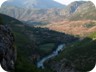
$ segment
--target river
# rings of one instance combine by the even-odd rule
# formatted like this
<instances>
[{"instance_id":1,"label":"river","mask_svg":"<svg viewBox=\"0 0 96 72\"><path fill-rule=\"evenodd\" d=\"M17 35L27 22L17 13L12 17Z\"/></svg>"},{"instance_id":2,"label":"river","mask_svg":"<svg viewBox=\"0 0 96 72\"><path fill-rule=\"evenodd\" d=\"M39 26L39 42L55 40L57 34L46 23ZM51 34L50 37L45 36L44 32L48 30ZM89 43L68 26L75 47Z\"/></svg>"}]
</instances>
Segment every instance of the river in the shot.
<instances>
[{"instance_id":1,"label":"river","mask_svg":"<svg viewBox=\"0 0 96 72\"><path fill-rule=\"evenodd\" d=\"M53 51L50 55L46 56L37 62L37 67L40 68L44 69L44 62L58 55L59 53L60 52L64 49L65 45L66 44L61 44L59 45L58 45L56 50Z\"/></svg>"}]
</instances>

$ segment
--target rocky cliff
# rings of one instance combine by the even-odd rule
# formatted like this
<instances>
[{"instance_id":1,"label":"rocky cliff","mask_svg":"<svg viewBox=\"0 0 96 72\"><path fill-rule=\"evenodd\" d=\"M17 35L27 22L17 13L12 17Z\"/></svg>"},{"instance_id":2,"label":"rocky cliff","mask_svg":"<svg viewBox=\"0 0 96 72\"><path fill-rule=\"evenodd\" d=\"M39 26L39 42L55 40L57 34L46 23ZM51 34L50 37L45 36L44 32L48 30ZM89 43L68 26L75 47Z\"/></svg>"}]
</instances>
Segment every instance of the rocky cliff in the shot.
<instances>
[{"instance_id":1,"label":"rocky cliff","mask_svg":"<svg viewBox=\"0 0 96 72\"><path fill-rule=\"evenodd\" d=\"M14 66L16 58L16 50L14 46L14 38L13 34L8 26L6 25L0 25L0 61L1 65L4 70L9 71L15 68L14 67ZM1 21L0 23L1 24Z\"/></svg>"},{"instance_id":2,"label":"rocky cliff","mask_svg":"<svg viewBox=\"0 0 96 72\"><path fill-rule=\"evenodd\" d=\"M56 5L56 8L52 7L46 8L37 8L41 6L44 7L45 7L47 6L42 6L44 4L47 5L46 3L51 6L51 5L55 5L55 2L54 4L50 4L54 2L49 3L49 1L52 1L50 0L47 2L46 1L46 0L44 1L46 2L42 2L43 4L41 5L42 4L37 4L38 7L34 7L31 9L30 7L29 9L25 7L23 6L28 6L29 4L31 5L33 5L29 3L32 3L28 0L27 2L28 2L28 5L26 5L22 6L25 8L18 7L10 4L10 7L7 3L9 2L5 2L4 5L3 3L0 9L0 13L2 13L15 18L21 21L31 25L33 24L37 25L36 24L42 25L40 24L49 24L51 21L51 23L60 21L69 20L96 20L96 12L95 7L93 3L89 1L77 1L73 2L68 5L63 7L64 8L60 8L60 6ZM12 4L16 3L17 2L19 1L14 2L14 0ZM20 4L18 3L18 5L22 5ZM33 4L35 4L34 1ZM39 1L41 2L41 0ZM38 2L39 0L38 1L36 0Z\"/></svg>"}]
</instances>

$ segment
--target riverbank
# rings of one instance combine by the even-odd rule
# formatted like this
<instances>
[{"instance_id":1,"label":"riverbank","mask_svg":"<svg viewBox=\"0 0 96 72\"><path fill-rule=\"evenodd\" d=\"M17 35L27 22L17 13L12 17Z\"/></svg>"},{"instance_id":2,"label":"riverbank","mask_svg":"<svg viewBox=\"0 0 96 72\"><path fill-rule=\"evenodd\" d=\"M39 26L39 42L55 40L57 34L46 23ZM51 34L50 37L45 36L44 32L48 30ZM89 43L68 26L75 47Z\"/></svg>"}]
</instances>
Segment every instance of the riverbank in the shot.
<instances>
[{"instance_id":1,"label":"riverbank","mask_svg":"<svg viewBox=\"0 0 96 72\"><path fill-rule=\"evenodd\" d=\"M50 54L49 55L44 57L40 60L37 62L37 67L40 68L44 69L44 65L45 61L46 61L58 55L59 53L59 52L63 51L64 47L65 49L65 44L62 44L58 45L56 50L55 50Z\"/></svg>"}]
</instances>

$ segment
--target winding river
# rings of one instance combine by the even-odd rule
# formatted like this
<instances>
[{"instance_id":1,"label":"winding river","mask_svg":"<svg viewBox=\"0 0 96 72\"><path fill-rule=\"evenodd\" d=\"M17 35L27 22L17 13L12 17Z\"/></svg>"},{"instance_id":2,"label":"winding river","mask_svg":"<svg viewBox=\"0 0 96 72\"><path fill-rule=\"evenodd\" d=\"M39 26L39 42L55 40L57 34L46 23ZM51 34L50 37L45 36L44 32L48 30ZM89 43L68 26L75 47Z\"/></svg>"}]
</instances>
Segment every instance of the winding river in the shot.
<instances>
[{"instance_id":1,"label":"winding river","mask_svg":"<svg viewBox=\"0 0 96 72\"><path fill-rule=\"evenodd\" d=\"M44 62L58 55L59 53L60 52L64 49L65 45L66 44L61 44L59 45L58 46L56 50L55 50L49 55L43 58L37 62L37 67L40 68L44 69Z\"/></svg>"}]
</instances>

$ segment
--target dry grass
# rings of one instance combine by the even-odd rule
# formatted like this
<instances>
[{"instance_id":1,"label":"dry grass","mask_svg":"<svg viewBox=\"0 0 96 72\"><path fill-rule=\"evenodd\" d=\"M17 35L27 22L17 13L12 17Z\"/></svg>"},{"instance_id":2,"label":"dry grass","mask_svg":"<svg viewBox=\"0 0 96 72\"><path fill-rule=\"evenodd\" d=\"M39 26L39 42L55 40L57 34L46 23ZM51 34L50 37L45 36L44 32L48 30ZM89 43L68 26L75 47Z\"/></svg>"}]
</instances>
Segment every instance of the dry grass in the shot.
<instances>
[{"instance_id":1,"label":"dry grass","mask_svg":"<svg viewBox=\"0 0 96 72\"><path fill-rule=\"evenodd\" d=\"M76 35L85 36L92 32L96 31L96 21L92 20L84 20L80 21L81 20L77 21L67 21L55 22L57 23L54 22L50 24L42 26L40 26L38 27L48 28L52 30L53 30L66 33L69 34ZM88 28L83 25L87 24L91 24L94 23L95 25L91 27Z\"/></svg>"}]
</instances>

